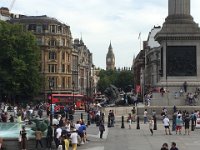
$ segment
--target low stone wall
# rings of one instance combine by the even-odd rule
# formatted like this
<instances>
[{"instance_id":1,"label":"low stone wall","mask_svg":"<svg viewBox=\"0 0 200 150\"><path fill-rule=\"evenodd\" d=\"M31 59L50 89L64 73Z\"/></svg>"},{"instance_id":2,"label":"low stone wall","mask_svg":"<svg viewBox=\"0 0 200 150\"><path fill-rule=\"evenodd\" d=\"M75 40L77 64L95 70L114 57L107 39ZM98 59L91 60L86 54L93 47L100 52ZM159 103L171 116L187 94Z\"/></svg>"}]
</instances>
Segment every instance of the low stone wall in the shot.
<instances>
[{"instance_id":1,"label":"low stone wall","mask_svg":"<svg viewBox=\"0 0 200 150\"><path fill-rule=\"evenodd\" d=\"M132 113L133 106L126 106L124 107L110 107L102 108L102 113L103 111L105 115L105 119L107 122L108 118L108 115L110 110L113 110L115 115L115 121L121 121L122 116L124 116L125 121L127 119L129 114L133 114ZM156 115L158 119L162 119L161 113L163 108L165 108L162 106L140 106L136 108L136 113L142 120L143 116L144 110L147 109L148 115L148 117L152 116L153 109L154 110L156 111ZM190 113L195 110L200 110L200 106L177 106L177 110L185 111L183 110L185 110L189 112ZM168 113L168 117L171 119L172 118L173 110L173 106L168 106L164 107L166 108ZM132 116L135 120L135 115L133 115Z\"/></svg>"},{"instance_id":2,"label":"low stone wall","mask_svg":"<svg viewBox=\"0 0 200 150\"><path fill-rule=\"evenodd\" d=\"M143 118L143 114L145 109L147 109L148 115L149 117L152 116L153 109L154 110L156 111L156 115L158 119L162 119L161 113L163 108L165 107L162 106L149 106L147 107L137 107L137 115L141 118ZM189 112L190 113L195 110L200 110L200 106L177 106L177 110L185 111L183 110L185 110ZM167 108L167 113L169 118L171 119L173 114L173 106L165 106L166 110Z\"/></svg>"},{"instance_id":3,"label":"low stone wall","mask_svg":"<svg viewBox=\"0 0 200 150\"><path fill-rule=\"evenodd\" d=\"M5 149L6 150L21 150L21 146L19 141L17 140L19 139L4 139L3 142L3 146ZM34 147L36 147L36 143L35 139L28 139L26 146L27 144L27 150L33 150L37 149ZM42 140L43 147L46 147L46 141L44 137ZM56 145L53 145L53 149L56 149L55 146ZM40 148L40 146L38 143L38 148ZM54 143L53 141L52 143Z\"/></svg>"}]
</instances>

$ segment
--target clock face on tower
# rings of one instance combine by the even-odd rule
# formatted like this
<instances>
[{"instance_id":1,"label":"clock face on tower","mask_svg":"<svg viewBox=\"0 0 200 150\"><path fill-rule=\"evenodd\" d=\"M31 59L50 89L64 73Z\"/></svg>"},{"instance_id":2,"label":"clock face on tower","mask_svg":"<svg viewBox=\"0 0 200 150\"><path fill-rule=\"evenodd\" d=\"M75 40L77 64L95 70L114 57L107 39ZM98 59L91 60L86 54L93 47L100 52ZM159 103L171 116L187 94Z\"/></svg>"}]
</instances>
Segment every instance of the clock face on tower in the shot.
<instances>
[{"instance_id":1,"label":"clock face on tower","mask_svg":"<svg viewBox=\"0 0 200 150\"><path fill-rule=\"evenodd\" d=\"M107 62L111 62L111 58L107 58Z\"/></svg>"}]
</instances>

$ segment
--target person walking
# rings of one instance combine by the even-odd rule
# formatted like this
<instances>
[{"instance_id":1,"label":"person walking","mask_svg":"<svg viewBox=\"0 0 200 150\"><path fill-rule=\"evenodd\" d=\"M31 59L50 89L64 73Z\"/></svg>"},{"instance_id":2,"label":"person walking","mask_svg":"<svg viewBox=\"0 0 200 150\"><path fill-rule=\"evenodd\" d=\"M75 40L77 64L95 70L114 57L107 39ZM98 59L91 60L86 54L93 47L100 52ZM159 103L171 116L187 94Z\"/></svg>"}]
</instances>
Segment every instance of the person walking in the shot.
<instances>
[{"instance_id":1,"label":"person walking","mask_svg":"<svg viewBox=\"0 0 200 150\"><path fill-rule=\"evenodd\" d=\"M43 148L42 141L42 133L38 127L36 131L35 131L36 145L36 150L38 147L38 142L40 144L41 148Z\"/></svg>"},{"instance_id":2,"label":"person walking","mask_svg":"<svg viewBox=\"0 0 200 150\"><path fill-rule=\"evenodd\" d=\"M60 141L62 130L58 124L57 127L55 131L55 141L56 147L57 149L60 144Z\"/></svg>"},{"instance_id":3,"label":"person walking","mask_svg":"<svg viewBox=\"0 0 200 150\"><path fill-rule=\"evenodd\" d=\"M171 135L170 128L170 124L169 119L165 114L165 116L163 120L163 124L165 128L165 132L167 136L169 132L169 135Z\"/></svg>"},{"instance_id":4,"label":"person walking","mask_svg":"<svg viewBox=\"0 0 200 150\"><path fill-rule=\"evenodd\" d=\"M22 130L20 131L21 141L21 150L26 150L27 148L27 143L26 145L27 139L27 134L25 128L25 126L22 126Z\"/></svg>"},{"instance_id":5,"label":"person walking","mask_svg":"<svg viewBox=\"0 0 200 150\"><path fill-rule=\"evenodd\" d=\"M187 111L186 116L184 121L185 131L185 136L187 134L188 136L189 134L190 120L191 120L189 116L189 113Z\"/></svg>"},{"instance_id":6,"label":"person walking","mask_svg":"<svg viewBox=\"0 0 200 150\"><path fill-rule=\"evenodd\" d=\"M102 121L101 120L99 127L100 134L100 138L103 138L103 132L105 131L105 127Z\"/></svg>"},{"instance_id":7,"label":"person walking","mask_svg":"<svg viewBox=\"0 0 200 150\"><path fill-rule=\"evenodd\" d=\"M53 135L53 131L51 126L48 126L46 138L46 147L48 148L52 148Z\"/></svg>"},{"instance_id":8,"label":"person walking","mask_svg":"<svg viewBox=\"0 0 200 150\"><path fill-rule=\"evenodd\" d=\"M73 128L73 131L70 136L72 145L72 150L77 150L78 139L78 135L75 128L74 130Z\"/></svg>"},{"instance_id":9,"label":"person walking","mask_svg":"<svg viewBox=\"0 0 200 150\"><path fill-rule=\"evenodd\" d=\"M174 142L172 142L170 150L178 150L177 146L176 148L176 143Z\"/></svg>"},{"instance_id":10,"label":"person walking","mask_svg":"<svg viewBox=\"0 0 200 150\"><path fill-rule=\"evenodd\" d=\"M153 134L153 125L154 123L153 118L152 116L149 120L149 129L151 133L152 136Z\"/></svg>"},{"instance_id":11,"label":"person walking","mask_svg":"<svg viewBox=\"0 0 200 150\"><path fill-rule=\"evenodd\" d=\"M70 143L69 138L66 134L64 137L63 143L64 141L64 145L63 150L69 150L69 145Z\"/></svg>"}]
</instances>

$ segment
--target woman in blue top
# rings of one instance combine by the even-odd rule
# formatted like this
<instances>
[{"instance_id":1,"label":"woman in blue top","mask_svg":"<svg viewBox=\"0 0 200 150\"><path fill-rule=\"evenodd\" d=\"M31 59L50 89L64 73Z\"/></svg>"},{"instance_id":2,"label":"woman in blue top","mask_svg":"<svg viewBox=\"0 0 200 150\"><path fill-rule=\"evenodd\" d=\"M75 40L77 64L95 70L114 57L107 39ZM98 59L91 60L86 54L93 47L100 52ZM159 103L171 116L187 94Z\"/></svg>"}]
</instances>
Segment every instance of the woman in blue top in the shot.
<instances>
[{"instance_id":1,"label":"woman in blue top","mask_svg":"<svg viewBox=\"0 0 200 150\"><path fill-rule=\"evenodd\" d=\"M181 116L178 116L176 119L176 135L179 130L179 134L181 134L182 127L183 125L183 121Z\"/></svg>"}]
</instances>

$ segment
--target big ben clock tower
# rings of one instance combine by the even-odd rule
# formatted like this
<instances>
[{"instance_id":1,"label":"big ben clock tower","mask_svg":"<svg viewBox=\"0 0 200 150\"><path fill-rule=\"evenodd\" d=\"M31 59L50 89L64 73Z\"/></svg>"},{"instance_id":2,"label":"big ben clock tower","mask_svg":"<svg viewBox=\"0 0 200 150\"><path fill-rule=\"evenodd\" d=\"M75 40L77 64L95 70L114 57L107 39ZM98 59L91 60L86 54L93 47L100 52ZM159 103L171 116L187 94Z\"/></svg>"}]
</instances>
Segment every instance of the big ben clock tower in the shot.
<instances>
[{"instance_id":1,"label":"big ben clock tower","mask_svg":"<svg viewBox=\"0 0 200 150\"><path fill-rule=\"evenodd\" d=\"M113 47L112 49L111 41L108 49L108 52L106 56L106 70L114 70L115 68L115 57L113 51Z\"/></svg>"}]
</instances>

